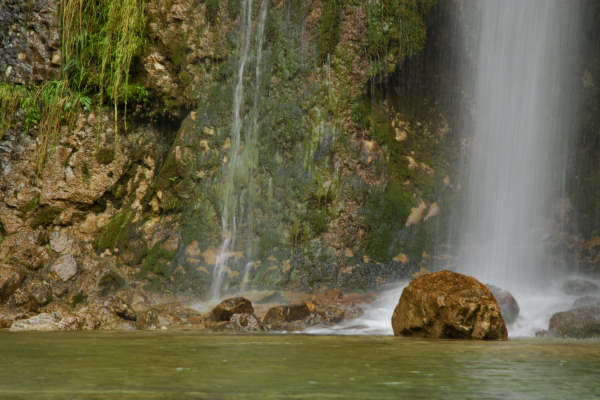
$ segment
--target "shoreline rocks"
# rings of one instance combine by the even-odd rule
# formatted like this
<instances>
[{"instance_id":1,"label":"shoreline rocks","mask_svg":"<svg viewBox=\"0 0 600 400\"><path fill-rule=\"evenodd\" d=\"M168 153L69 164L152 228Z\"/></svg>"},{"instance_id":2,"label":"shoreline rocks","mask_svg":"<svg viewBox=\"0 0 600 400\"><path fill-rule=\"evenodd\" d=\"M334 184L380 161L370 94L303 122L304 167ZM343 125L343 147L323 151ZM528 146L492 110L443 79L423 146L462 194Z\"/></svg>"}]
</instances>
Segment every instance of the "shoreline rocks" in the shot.
<instances>
[{"instance_id":1,"label":"shoreline rocks","mask_svg":"<svg viewBox=\"0 0 600 400\"><path fill-rule=\"evenodd\" d=\"M434 273L422 275L414 279L404 290L392 316L392 325L395 336L408 336L428 338L469 339L492 340L506 340L508 336L507 329L497 301L488 288L474 278L450 271L446 270Z\"/></svg>"}]
</instances>

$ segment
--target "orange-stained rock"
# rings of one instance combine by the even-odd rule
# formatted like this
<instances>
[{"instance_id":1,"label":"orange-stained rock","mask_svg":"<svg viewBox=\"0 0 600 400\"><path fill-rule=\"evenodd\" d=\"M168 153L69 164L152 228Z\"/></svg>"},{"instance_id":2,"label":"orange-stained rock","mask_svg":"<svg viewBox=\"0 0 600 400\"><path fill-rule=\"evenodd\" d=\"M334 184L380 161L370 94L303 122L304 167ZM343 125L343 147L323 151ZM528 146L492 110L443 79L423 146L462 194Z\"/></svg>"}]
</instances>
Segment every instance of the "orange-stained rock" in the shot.
<instances>
[{"instance_id":1,"label":"orange-stained rock","mask_svg":"<svg viewBox=\"0 0 600 400\"><path fill-rule=\"evenodd\" d=\"M224 300L220 303L210 312L209 317L210 320L216 322L225 321L229 321L234 314L244 313L253 314L254 310L251 302L243 297L238 297L234 298L231 298Z\"/></svg>"},{"instance_id":2,"label":"orange-stained rock","mask_svg":"<svg viewBox=\"0 0 600 400\"><path fill-rule=\"evenodd\" d=\"M471 339L494 340L507 340L507 329L498 304L491 292L484 284L471 277L445 270L439 272L423 275L416 278L403 290L401 297L392 317L392 325L395 336L407 336L437 338Z\"/></svg>"}]
</instances>

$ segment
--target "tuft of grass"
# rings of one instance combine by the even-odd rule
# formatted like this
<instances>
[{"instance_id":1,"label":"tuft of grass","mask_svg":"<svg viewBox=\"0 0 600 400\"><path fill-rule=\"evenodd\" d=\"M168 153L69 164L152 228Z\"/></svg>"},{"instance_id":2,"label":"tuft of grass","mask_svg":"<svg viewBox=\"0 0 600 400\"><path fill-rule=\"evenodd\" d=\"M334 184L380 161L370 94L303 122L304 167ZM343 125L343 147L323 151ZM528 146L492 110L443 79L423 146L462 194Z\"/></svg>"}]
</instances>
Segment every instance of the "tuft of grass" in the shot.
<instances>
[{"instance_id":1,"label":"tuft of grass","mask_svg":"<svg viewBox=\"0 0 600 400\"><path fill-rule=\"evenodd\" d=\"M76 0L60 0L60 20L63 62L63 79L80 91L87 92L97 90L101 105L105 96L113 102L115 131L118 135L119 104L123 104L125 124L127 115L128 91L130 71L134 59L140 52L144 45L145 21L145 0L110 0L98 1Z\"/></svg>"}]
</instances>

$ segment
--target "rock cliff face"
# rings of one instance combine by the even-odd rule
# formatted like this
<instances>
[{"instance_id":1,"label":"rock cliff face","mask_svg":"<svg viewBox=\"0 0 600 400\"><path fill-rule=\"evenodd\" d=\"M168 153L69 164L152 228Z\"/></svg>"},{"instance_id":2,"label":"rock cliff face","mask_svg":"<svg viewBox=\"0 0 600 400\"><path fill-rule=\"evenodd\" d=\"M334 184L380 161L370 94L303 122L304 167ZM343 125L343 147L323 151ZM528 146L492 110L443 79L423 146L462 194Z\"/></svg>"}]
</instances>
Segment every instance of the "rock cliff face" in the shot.
<instances>
[{"instance_id":1,"label":"rock cliff face","mask_svg":"<svg viewBox=\"0 0 600 400\"><path fill-rule=\"evenodd\" d=\"M104 1L100 7L130 7L127 12L113 14L88 1L81 15L69 0L0 1L0 302L7 307L3 322L43 313L78 312L112 295L150 309L170 296L181 294L206 297L224 234L221 230L223 177L231 157L231 130L234 89L233 75L238 68L243 1L142 0ZM451 266L445 239L435 234L446 230L449 204L458 190L451 167L460 146L454 127L455 105L468 103L455 85L453 63L446 62L448 44L461 30L447 23L449 10L469 10L466 2L404 1L347 2L316 0L305 2L268 2L259 83L247 85L241 122L251 124L250 108L258 110L255 142L244 139L240 151L246 173L235 184L244 217L225 272L226 286L235 291L247 277L247 288L284 288L307 291L331 287L369 290L409 275L423 265ZM253 42L245 81L254 82L258 55ZM587 256L594 258L596 246L586 241ZM157 325L157 314L148 310L148 323ZM262 4L256 0L251 13L255 19ZM54 317L45 316L42 322L51 325Z\"/></svg>"}]
</instances>

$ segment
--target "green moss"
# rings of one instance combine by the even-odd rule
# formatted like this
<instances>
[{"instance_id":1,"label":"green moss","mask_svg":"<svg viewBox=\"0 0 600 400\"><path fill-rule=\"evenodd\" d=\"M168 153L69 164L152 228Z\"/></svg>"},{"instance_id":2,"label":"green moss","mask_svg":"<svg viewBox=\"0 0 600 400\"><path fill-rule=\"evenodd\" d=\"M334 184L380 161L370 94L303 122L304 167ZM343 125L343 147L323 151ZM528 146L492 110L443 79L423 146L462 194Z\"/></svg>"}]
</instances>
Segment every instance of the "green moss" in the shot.
<instances>
[{"instance_id":1,"label":"green moss","mask_svg":"<svg viewBox=\"0 0 600 400\"><path fill-rule=\"evenodd\" d=\"M340 27L342 16L342 12L343 2L340 0L324 0L319 28L319 35L317 43L318 55L321 62L327 61L328 56L333 53L340 37Z\"/></svg>"},{"instance_id":2,"label":"green moss","mask_svg":"<svg viewBox=\"0 0 600 400\"><path fill-rule=\"evenodd\" d=\"M219 15L220 4L220 0L206 0L205 6L206 8L206 17L209 22L209 23L213 24L217 21L218 13Z\"/></svg>"},{"instance_id":3,"label":"green moss","mask_svg":"<svg viewBox=\"0 0 600 400\"><path fill-rule=\"evenodd\" d=\"M368 3L367 10L366 32L367 40L367 53L376 64L373 75L383 72L393 72L405 59L418 53L423 49L426 38L426 28L422 17L432 8L437 0L376 0Z\"/></svg>"},{"instance_id":4,"label":"green moss","mask_svg":"<svg viewBox=\"0 0 600 400\"><path fill-rule=\"evenodd\" d=\"M115 291L124 286L125 282L123 278L115 271L110 271L101 278L99 283L99 287L102 287L101 292L103 296L105 296Z\"/></svg>"},{"instance_id":5,"label":"green moss","mask_svg":"<svg viewBox=\"0 0 600 400\"><path fill-rule=\"evenodd\" d=\"M228 0L227 3L227 12L230 19L233 20L237 19L241 9L241 0Z\"/></svg>"},{"instance_id":6,"label":"green moss","mask_svg":"<svg viewBox=\"0 0 600 400\"><path fill-rule=\"evenodd\" d=\"M31 222L31 226L34 230L41 226L45 227L51 225L56 217L61 213L61 209L45 205L39 208Z\"/></svg>"},{"instance_id":7,"label":"green moss","mask_svg":"<svg viewBox=\"0 0 600 400\"><path fill-rule=\"evenodd\" d=\"M363 208L363 224L366 231L366 235L362 244L364 252L378 261L386 261L394 256L394 252L393 245L395 236L404 226L406 219L410 213L413 202L410 194L400 182L391 182L388 186L385 191L376 193L372 195Z\"/></svg>"},{"instance_id":8,"label":"green moss","mask_svg":"<svg viewBox=\"0 0 600 400\"><path fill-rule=\"evenodd\" d=\"M83 304L87 302L87 296L82 293L79 292L73 296L71 302L71 306L74 308L81 304Z\"/></svg>"},{"instance_id":9,"label":"green moss","mask_svg":"<svg viewBox=\"0 0 600 400\"><path fill-rule=\"evenodd\" d=\"M97 251L101 251L107 249L111 249L118 248L120 243L127 238L126 231L125 229L129 223L132 217L132 211L128 211L126 212L118 213L108 221L104 228L104 232L98 237L94 243L94 246Z\"/></svg>"},{"instance_id":10,"label":"green moss","mask_svg":"<svg viewBox=\"0 0 600 400\"><path fill-rule=\"evenodd\" d=\"M170 251L166 249L159 244L155 244L149 251L142 267L142 272L150 272L165 279L168 275L169 271L168 262L172 260L176 256L176 251Z\"/></svg>"},{"instance_id":11,"label":"green moss","mask_svg":"<svg viewBox=\"0 0 600 400\"><path fill-rule=\"evenodd\" d=\"M98 162L103 165L107 165L113 162L115 155L114 149L102 148L96 152L95 157Z\"/></svg>"},{"instance_id":12,"label":"green moss","mask_svg":"<svg viewBox=\"0 0 600 400\"><path fill-rule=\"evenodd\" d=\"M39 205L40 198L41 197L37 196L34 198L29 202L23 206L19 208L19 210L22 216L24 216L38 209Z\"/></svg>"}]
</instances>

